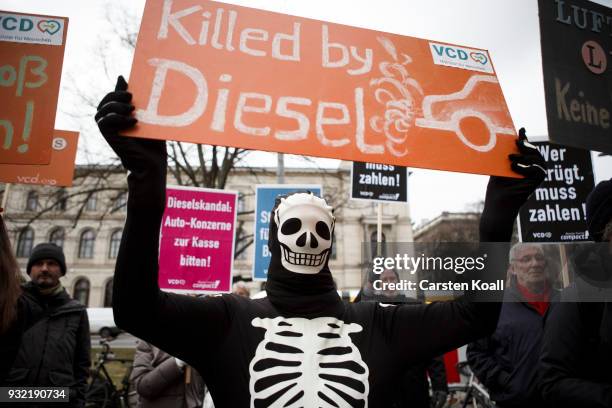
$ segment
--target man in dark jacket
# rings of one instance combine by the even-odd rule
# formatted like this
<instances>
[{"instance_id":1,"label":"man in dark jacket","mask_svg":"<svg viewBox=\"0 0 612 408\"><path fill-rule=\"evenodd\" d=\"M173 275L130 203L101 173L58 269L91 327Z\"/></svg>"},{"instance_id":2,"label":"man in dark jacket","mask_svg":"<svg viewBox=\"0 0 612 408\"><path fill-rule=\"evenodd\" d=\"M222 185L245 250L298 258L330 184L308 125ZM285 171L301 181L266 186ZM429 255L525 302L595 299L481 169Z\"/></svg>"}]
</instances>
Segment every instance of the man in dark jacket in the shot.
<instances>
[{"instance_id":1,"label":"man in dark jacket","mask_svg":"<svg viewBox=\"0 0 612 408\"><path fill-rule=\"evenodd\" d=\"M17 324L21 333L20 345L8 376L5 381L6 386L19 386L42 387L70 387L69 404L64 403L60 406L80 407L84 406L84 391L89 373L90 361L90 342L88 318L85 306L70 298L58 279L66 273L65 257L61 248L51 243L42 243L34 248L27 265L27 272L32 280L23 287L23 292L18 305L19 311Z\"/></svg>"},{"instance_id":2,"label":"man in dark jacket","mask_svg":"<svg viewBox=\"0 0 612 408\"><path fill-rule=\"evenodd\" d=\"M612 408L612 329L612 301L603 302L576 302L564 301L554 305L546 324L541 361L541 380L540 387L543 397L552 407ZM594 241L608 243L594 245L579 253L573 260L577 268L576 274L596 276L609 288L612 278L612 179L598 184L588 197L586 204L586 216L589 233ZM567 299L575 295L575 286L564 290L563 297Z\"/></svg>"},{"instance_id":3,"label":"man in dark jacket","mask_svg":"<svg viewBox=\"0 0 612 408\"><path fill-rule=\"evenodd\" d=\"M547 263L542 247L537 244L526 244L518 243L510 250L509 284L506 290L504 302L496 330L491 337L481 339L468 345L467 354L469 364L478 379L489 389L492 399L501 407L519 407L523 408L538 407L542 405L536 379L545 320L549 306L551 291L551 280L547 271Z\"/></svg>"}]
</instances>

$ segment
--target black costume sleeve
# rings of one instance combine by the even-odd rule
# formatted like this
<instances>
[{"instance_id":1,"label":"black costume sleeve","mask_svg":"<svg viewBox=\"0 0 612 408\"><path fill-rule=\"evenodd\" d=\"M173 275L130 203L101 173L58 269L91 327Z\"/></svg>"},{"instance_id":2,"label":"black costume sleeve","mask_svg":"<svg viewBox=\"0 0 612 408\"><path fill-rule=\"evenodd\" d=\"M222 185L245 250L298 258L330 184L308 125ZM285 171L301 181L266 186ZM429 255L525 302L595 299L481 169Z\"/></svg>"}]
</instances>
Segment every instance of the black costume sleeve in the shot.
<instances>
[{"instance_id":1,"label":"black costume sleeve","mask_svg":"<svg viewBox=\"0 0 612 408\"><path fill-rule=\"evenodd\" d=\"M467 348L467 360L471 369L479 380L490 390L495 390L500 388L508 378L509 374L499 362L495 354L491 348L491 338L487 337L476 341L469 344Z\"/></svg>"},{"instance_id":2,"label":"black costume sleeve","mask_svg":"<svg viewBox=\"0 0 612 408\"><path fill-rule=\"evenodd\" d=\"M76 396L78 403L74 405L80 407L85 406L85 392L87 385L87 380L89 376L89 370L91 365L90 352L91 345L89 321L87 313L84 309L77 333L76 341L74 365L74 371Z\"/></svg>"},{"instance_id":3,"label":"black costume sleeve","mask_svg":"<svg viewBox=\"0 0 612 408\"><path fill-rule=\"evenodd\" d=\"M479 302L471 301L471 295L468 291L465 296L451 302L434 303L429 305L400 307L393 311L392 326L392 337L399 347L404 343L404 356L411 360L418 359L423 356L438 355L494 333L501 308L501 301ZM545 178L545 164L537 149L527 141L525 129L521 128L516 142L519 153L509 155L512 170L524 177L514 178L492 176L487 187L485 205L479 225L481 242L510 242L514 221L521 207L530 195ZM496 246L489 249L489 256L495 257L494 268L507 265L508 249L502 246ZM429 341L414 342L409 348L405 346L406 339L414 335L414 327L419 327L419 334ZM500 271L483 269L482 273L498 275Z\"/></svg>"},{"instance_id":4,"label":"black costume sleeve","mask_svg":"<svg viewBox=\"0 0 612 408\"><path fill-rule=\"evenodd\" d=\"M158 260L160 227L165 205L167 159L165 142L120 136L119 131L132 127L137 121L129 114L134 110L124 78L119 77L115 90L104 97L99 106L96 120L102 134L128 171L128 192L127 217L115 269L113 292L113 308L116 324L121 328L192 365L197 364L198 353L203 347L222 341L232 318L229 308L230 297L209 297L202 299L162 292L158 285Z\"/></svg>"},{"instance_id":5,"label":"black costume sleeve","mask_svg":"<svg viewBox=\"0 0 612 408\"><path fill-rule=\"evenodd\" d=\"M551 310L546 323L543 342L540 371L541 378L540 387L544 400L554 406L562 406L588 408L607 408L612 407L612 384L599 383L576 377L583 353L593 346L588 341L588 336L593 330L584 323L593 320L581 315L580 303L566 302L559 302Z\"/></svg>"},{"instance_id":6,"label":"black costume sleeve","mask_svg":"<svg viewBox=\"0 0 612 408\"><path fill-rule=\"evenodd\" d=\"M207 345L220 341L229 325L230 313L223 297L214 297L198 298L162 292L158 285L158 257L159 235L162 212L148 208L141 208L134 198L137 194L131 195L139 184L130 183L127 218L115 270L113 297L113 307L116 324L121 328L169 353L187 362L194 362L198 354L188 355L190 351L195 353Z\"/></svg>"},{"instance_id":7,"label":"black costume sleeve","mask_svg":"<svg viewBox=\"0 0 612 408\"><path fill-rule=\"evenodd\" d=\"M448 302L438 302L426 305L404 305L387 309L390 314L392 346L399 351L398 355L410 362L422 361L423 357L440 355L447 351L455 349L474 340L488 335L493 332L496 327L501 304L497 302L472 302L464 296L456 300ZM415 335L416 328L418 328L418 337L427 341L410 341Z\"/></svg>"}]
</instances>

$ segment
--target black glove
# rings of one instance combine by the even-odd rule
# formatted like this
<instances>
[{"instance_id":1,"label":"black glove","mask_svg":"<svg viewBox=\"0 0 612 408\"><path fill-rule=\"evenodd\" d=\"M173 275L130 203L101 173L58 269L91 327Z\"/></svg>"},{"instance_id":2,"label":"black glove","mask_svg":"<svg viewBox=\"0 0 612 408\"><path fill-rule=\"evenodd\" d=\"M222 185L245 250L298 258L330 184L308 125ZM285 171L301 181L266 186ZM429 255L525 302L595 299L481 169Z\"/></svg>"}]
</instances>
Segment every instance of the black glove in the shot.
<instances>
[{"instance_id":1,"label":"black glove","mask_svg":"<svg viewBox=\"0 0 612 408\"><path fill-rule=\"evenodd\" d=\"M519 131L519 137L516 143L520 153L518 154L510 154L509 157L511 161L511 169L517 173L525 177L523 185L533 193L539 184L543 181L547 173L545 161L535 146L528 142L525 129L522 127Z\"/></svg>"},{"instance_id":2,"label":"black glove","mask_svg":"<svg viewBox=\"0 0 612 408\"><path fill-rule=\"evenodd\" d=\"M131 103L132 94L127 91L128 85L123 77L119 75L114 92L109 93L103 98L98 107L95 119L102 134L110 146L119 157L125 169L129 170L128 183L129 190L128 201L128 210L130 207L163 209L165 205L165 190L167 163L166 143L162 140L152 140L139 138L120 136L119 132L133 127L137 121L132 115L134 107Z\"/></svg>"},{"instance_id":3,"label":"black glove","mask_svg":"<svg viewBox=\"0 0 612 408\"><path fill-rule=\"evenodd\" d=\"M520 154L509 154L512 170L525 178L514 178L491 176L487 188L484 208L480 223L480 240L486 242L510 242L514 221L521 207L540 184L546 177L546 164L536 147L528 142L524 128L520 128L519 137L516 143Z\"/></svg>"},{"instance_id":4,"label":"black glove","mask_svg":"<svg viewBox=\"0 0 612 408\"><path fill-rule=\"evenodd\" d=\"M447 392L443 391L434 391L430 401L430 407L433 408L443 408L445 405L447 400L448 394Z\"/></svg>"}]
</instances>

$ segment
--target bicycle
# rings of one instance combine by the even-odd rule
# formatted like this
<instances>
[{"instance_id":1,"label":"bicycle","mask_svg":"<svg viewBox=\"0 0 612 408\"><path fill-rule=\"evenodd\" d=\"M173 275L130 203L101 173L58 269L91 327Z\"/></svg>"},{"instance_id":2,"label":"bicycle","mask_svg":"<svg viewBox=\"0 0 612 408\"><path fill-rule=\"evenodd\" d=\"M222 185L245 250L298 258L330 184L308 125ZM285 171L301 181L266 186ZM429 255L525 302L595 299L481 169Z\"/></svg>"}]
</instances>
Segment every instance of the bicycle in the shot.
<instances>
[{"instance_id":1,"label":"bicycle","mask_svg":"<svg viewBox=\"0 0 612 408\"><path fill-rule=\"evenodd\" d=\"M108 339L104 338L100 340L102 350L97 356L96 362L94 366L91 370L90 379L85 394L86 401L85 408L128 408L135 406L134 401L134 394L129 380L132 369L133 359L126 359L116 358L111 349ZM111 378L105 364L110 362L117 362L123 364L129 364L125 374L121 382L121 388L116 387Z\"/></svg>"},{"instance_id":2,"label":"bicycle","mask_svg":"<svg viewBox=\"0 0 612 408\"><path fill-rule=\"evenodd\" d=\"M457 364L457 369L462 377L466 377L468 379L466 383L453 384L449 384L449 394L446 407L451 408L466 408L470 406L474 408L490 408L495 407L495 403L491 400L488 392L484 386L480 384L471 370L467 362L461 362Z\"/></svg>"}]
</instances>

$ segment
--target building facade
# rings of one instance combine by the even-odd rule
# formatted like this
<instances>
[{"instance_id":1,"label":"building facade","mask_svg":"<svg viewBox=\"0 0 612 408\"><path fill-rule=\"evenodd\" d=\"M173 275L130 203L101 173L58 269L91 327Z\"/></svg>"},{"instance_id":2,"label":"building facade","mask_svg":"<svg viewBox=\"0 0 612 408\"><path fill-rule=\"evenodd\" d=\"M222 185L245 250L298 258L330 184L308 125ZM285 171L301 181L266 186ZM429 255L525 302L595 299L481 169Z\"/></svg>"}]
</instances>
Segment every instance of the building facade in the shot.
<instances>
[{"instance_id":1,"label":"building facade","mask_svg":"<svg viewBox=\"0 0 612 408\"><path fill-rule=\"evenodd\" d=\"M40 242L54 242L63 247L69 272L61 281L71 294L89 307L110 307L112 292L112 276L126 215L127 187L125 173L121 171L100 173L93 172L88 176L75 178L79 184L65 189L32 185L12 185L9 190L4 216L19 263L24 273L28 257L33 247ZM361 284L361 271L363 260L370 256L377 233L377 203L350 199L350 163L343 162L338 169L285 169L285 184L322 184L324 197L335 208L336 224L334 235L334 250L330 260L330 268L340 290L358 290ZM237 244L237 252L246 243L251 242L254 228L255 184L276 184L276 168L239 167L232 170L225 188L239 192L237 227L242 229L242 239ZM382 207L382 238L388 242L411 242L413 237L408 204L384 203ZM234 259L233 277L250 280L254 245L250 245ZM260 289L260 282L251 282L252 294ZM86 172L88 168L77 168L77 172Z\"/></svg>"},{"instance_id":2,"label":"building facade","mask_svg":"<svg viewBox=\"0 0 612 408\"><path fill-rule=\"evenodd\" d=\"M477 212L444 212L431 220L416 227L414 231L414 238L415 242L477 242L479 239L479 225L481 213Z\"/></svg>"}]
</instances>

